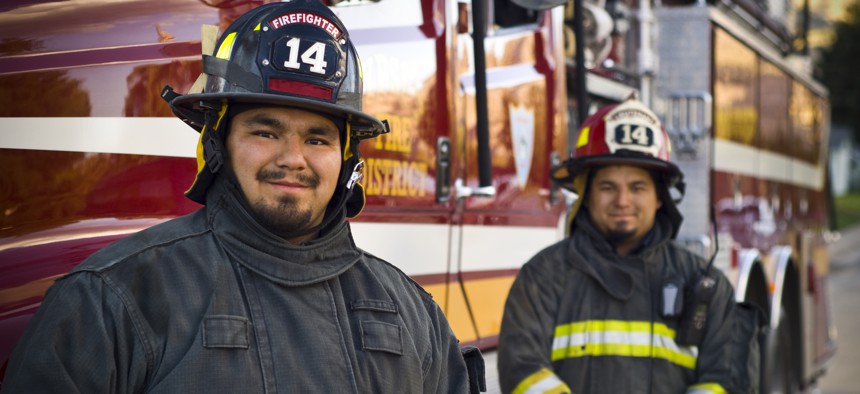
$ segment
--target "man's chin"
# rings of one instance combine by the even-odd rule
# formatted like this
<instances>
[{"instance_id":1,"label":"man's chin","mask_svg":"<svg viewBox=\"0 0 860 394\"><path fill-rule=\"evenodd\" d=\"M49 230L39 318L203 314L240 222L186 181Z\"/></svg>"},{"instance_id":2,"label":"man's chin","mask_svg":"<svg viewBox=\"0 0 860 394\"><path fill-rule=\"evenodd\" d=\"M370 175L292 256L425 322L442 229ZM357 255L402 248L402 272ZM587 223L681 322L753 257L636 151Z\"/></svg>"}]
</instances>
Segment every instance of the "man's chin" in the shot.
<instances>
[{"instance_id":1,"label":"man's chin","mask_svg":"<svg viewBox=\"0 0 860 394\"><path fill-rule=\"evenodd\" d=\"M298 233L306 229L310 228L311 213L309 209L303 210L298 207L294 202L288 199L284 199L276 206L261 203L253 204L252 209L259 222L268 230L278 235L293 234Z\"/></svg>"},{"instance_id":2,"label":"man's chin","mask_svg":"<svg viewBox=\"0 0 860 394\"><path fill-rule=\"evenodd\" d=\"M636 233L635 229L624 226L625 227L617 227L608 231L606 236L610 241L615 242L620 242L628 240L634 237Z\"/></svg>"}]
</instances>

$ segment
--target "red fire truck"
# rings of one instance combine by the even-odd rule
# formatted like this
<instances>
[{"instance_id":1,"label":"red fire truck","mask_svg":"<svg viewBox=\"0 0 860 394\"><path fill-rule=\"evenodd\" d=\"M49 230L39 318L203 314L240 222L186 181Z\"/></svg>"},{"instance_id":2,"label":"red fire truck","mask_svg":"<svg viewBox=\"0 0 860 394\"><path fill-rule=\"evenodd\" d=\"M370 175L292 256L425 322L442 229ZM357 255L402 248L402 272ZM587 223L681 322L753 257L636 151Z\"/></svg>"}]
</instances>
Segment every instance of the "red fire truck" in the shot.
<instances>
[{"instance_id":1,"label":"red fire truck","mask_svg":"<svg viewBox=\"0 0 860 394\"><path fill-rule=\"evenodd\" d=\"M682 208L686 218L683 239L706 256L713 247L706 207L717 206L719 265L735 279L739 299L758 303L772 318L767 360L793 360L771 376L786 376L784 387L809 385L832 350L826 315L825 178L827 101L825 91L769 51L729 10L713 5L657 6L652 29L672 38L672 23L683 25L685 12L702 14L682 27L703 36L698 56L678 47L688 40L657 40L651 52L661 65L638 75L622 68L648 57L630 55L631 48L650 48L640 37L646 29L622 29L622 22L632 19L635 3L619 1L611 14L603 2L587 1L584 9L592 28L609 20L615 27L588 31L588 74L580 85L572 72L571 5L536 11L519 6L524 0L421 0L328 0L352 34L364 65L364 110L390 122L392 133L363 143L367 208L353 223L357 245L401 267L435 296L462 342L488 349L496 345L504 301L519 267L536 252L562 237L566 198L549 182L549 168L568 155L569 134L577 122L567 112L579 102L567 90L586 87L590 105L621 100L638 91L666 120L676 146L674 154L691 184ZM164 84L185 93L200 72L200 25L226 26L240 14L265 1L253 0L75 1L20 0L0 7L0 194L0 382L9 353L52 282L96 250L139 230L199 208L182 195L194 177L197 133L174 117L159 95ZM742 68L730 54L746 53ZM755 96L737 102L738 90Z\"/></svg>"}]
</instances>

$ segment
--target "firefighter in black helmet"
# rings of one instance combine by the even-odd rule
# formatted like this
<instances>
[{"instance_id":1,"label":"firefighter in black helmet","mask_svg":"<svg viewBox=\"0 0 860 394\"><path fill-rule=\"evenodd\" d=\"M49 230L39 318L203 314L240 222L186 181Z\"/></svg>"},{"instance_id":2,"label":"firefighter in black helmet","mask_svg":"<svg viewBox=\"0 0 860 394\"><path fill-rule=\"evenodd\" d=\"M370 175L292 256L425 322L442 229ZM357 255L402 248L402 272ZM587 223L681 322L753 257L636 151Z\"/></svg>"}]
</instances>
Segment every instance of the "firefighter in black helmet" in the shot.
<instances>
[{"instance_id":1,"label":"firefighter in black helmet","mask_svg":"<svg viewBox=\"0 0 860 394\"><path fill-rule=\"evenodd\" d=\"M346 217L355 217L364 206L358 141L388 132L387 124L361 111L362 77L358 57L345 27L330 9L314 0L297 0L261 5L238 18L219 36L213 55L203 55L203 91L180 95L166 87L162 94L178 117L200 132L196 178L186 195L204 206L195 213L152 227L101 250L54 284L12 355L3 389L12 392L164 392L250 393L268 392L370 393L466 392L470 389L467 365L448 322L429 294L394 266L355 247Z\"/></svg>"}]
</instances>

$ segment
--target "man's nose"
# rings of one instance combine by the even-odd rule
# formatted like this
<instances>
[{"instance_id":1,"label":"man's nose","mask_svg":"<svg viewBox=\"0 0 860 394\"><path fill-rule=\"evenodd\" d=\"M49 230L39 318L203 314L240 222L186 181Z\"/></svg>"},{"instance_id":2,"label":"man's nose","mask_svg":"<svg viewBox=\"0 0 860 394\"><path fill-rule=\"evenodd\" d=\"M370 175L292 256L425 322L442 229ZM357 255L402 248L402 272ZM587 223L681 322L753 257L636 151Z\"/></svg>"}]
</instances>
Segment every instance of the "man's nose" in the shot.
<instances>
[{"instance_id":1,"label":"man's nose","mask_svg":"<svg viewBox=\"0 0 860 394\"><path fill-rule=\"evenodd\" d=\"M275 162L276 166L292 169L304 169L307 165L304 146L299 138L293 137L284 137L280 145Z\"/></svg>"},{"instance_id":2,"label":"man's nose","mask_svg":"<svg viewBox=\"0 0 860 394\"><path fill-rule=\"evenodd\" d=\"M619 188L616 196L615 201L617 205L624 206L629 205L631 201L632 195L631 191L625 188Z\"/></svg>"}]
</instances>

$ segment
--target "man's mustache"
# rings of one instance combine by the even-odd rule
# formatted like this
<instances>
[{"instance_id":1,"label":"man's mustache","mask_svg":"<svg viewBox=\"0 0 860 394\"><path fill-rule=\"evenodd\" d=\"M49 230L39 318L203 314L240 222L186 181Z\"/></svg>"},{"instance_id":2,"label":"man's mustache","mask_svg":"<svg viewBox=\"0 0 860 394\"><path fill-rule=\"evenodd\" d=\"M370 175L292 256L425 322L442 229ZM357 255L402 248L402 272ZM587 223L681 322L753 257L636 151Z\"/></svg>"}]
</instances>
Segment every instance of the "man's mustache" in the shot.
<instances>
[{"instance_id":1,"label":"man's mustache","mask_svg":"<svg viewBox=\"0 0 860 394\"><path fill-rule=\"evenodd\" d=\"M263 169L257 173L256 178L258 181L265 182L270 182L268 181L276 182L284 179L287 175L286 171ZM291 182L295 181L307 187L314 188L320 184L320 178L315 174L309 174L297 173L291 180Z\"/></svg>"}]
</instances>

